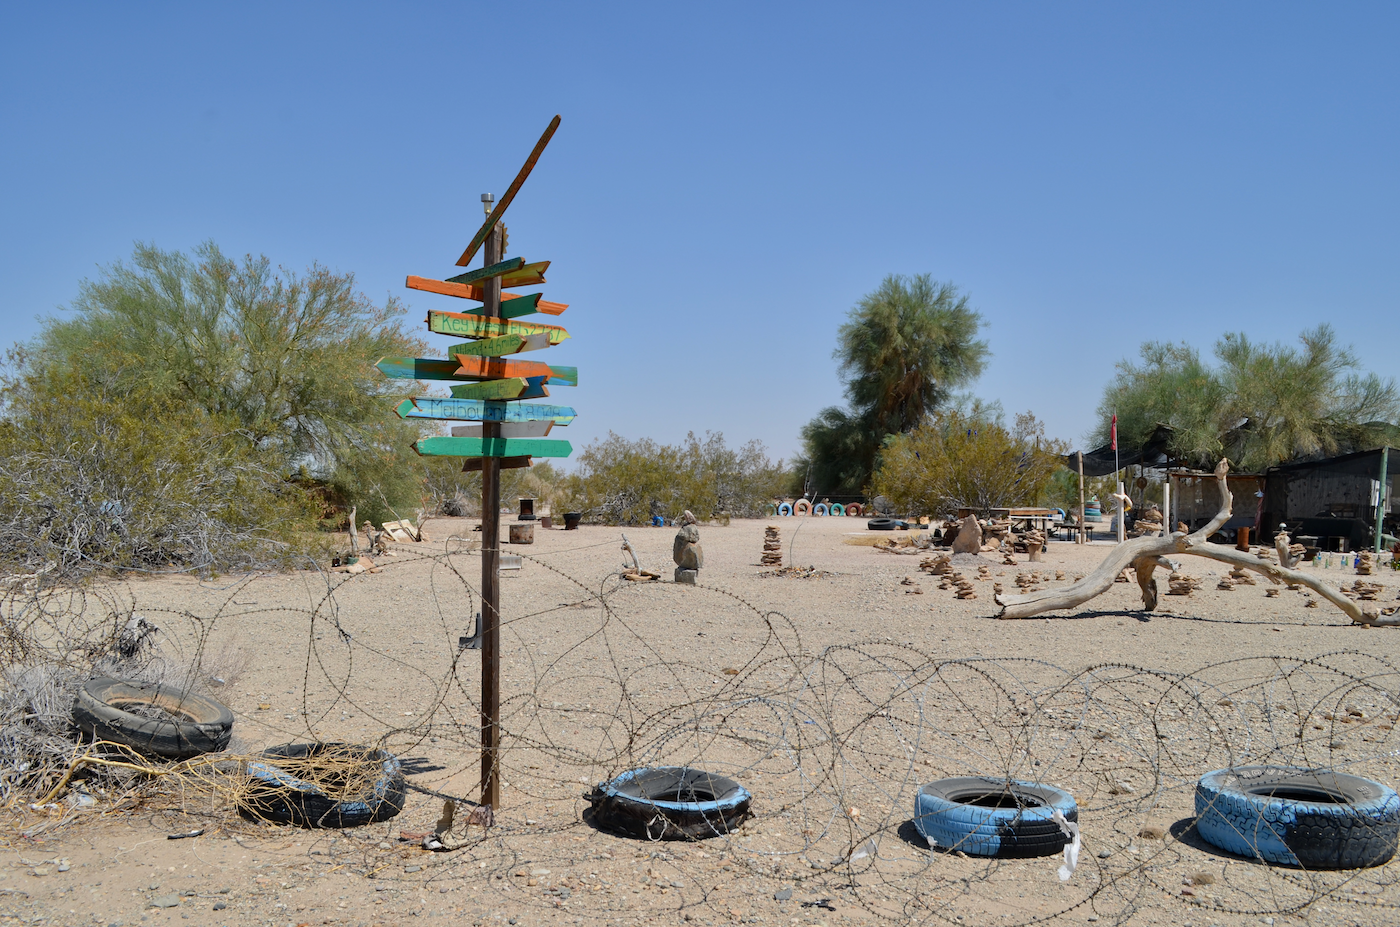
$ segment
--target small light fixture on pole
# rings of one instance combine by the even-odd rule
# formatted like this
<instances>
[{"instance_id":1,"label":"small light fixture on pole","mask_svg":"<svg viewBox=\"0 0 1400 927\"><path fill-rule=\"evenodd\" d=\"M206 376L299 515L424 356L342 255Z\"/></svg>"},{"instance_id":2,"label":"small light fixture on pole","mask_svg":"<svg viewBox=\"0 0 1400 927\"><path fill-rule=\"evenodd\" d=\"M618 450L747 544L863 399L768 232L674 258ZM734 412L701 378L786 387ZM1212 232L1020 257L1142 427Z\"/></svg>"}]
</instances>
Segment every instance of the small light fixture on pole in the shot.
<instances>
[{"instance_id":1,"label":"small light fixture on pole","mask_svg":"<svg viewBox=\"0 0 1400 927\"><path fill-rule=\"evenodd\" d=\"M485 215L489 216L492 210L495 198L493 193L483 193L480 197L483 207Z\"/></svg>"}]
</instances>

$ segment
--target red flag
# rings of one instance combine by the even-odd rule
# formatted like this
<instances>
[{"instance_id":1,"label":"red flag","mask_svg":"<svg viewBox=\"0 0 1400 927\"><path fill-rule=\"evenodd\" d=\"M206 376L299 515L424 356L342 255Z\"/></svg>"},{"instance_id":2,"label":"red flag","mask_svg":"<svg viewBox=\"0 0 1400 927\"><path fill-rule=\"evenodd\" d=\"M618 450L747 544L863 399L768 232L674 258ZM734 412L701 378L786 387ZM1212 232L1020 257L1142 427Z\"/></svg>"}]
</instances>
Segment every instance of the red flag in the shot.
<instances>
[{"instance_id":1,"label":"red flag","mask_svg":"<svg viewBox=\"0 0 1400 927\"><path fill-rule=\"evenodd\" d=\"M1111 431L1111 449L1116 450L1118 449L1117 428L1117 418L1116 414L1112 416Z\"/></svg>"}]
</instances>

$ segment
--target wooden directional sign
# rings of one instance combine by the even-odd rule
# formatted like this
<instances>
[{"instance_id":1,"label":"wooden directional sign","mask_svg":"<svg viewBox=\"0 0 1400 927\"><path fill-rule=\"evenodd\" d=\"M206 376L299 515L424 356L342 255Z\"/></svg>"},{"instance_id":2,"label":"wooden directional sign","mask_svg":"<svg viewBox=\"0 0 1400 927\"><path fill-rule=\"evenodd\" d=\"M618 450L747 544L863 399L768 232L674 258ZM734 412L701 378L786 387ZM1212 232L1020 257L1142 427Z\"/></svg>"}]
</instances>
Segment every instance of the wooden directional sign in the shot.
<instances>
[{"instance_id":1,"label":"wooden directional sign","mask_svg":"<svg viewBox=\"0 0 1400 927\"><path fill-rule=\"evenodd\" d=\"M499 458L499 469L512 469L523 468L532 466L532 458L528 456ZM480 472L483 468L484 458L470 458L465 461L463 472Z\"/></svg>"},{"instance_id":2,"label":"wooden directional sign","mask_svg":"<svg viewBox=\"0 0 1400 927\"><path fill-rule=\"evenodd\" d=\"M548 377L513 377L454 386L450 390L454 398L463 399L498 400L517 400L543 398L549 396L549 391L544 385Z\"/></svg>"},{"instance_id":3,"label":"wooden directional sign","mask_svg":"<svg viewBox=\"0 0 1400 927\"><path fill-rule=\"evenodd\" d=\"M550 346L548 333L535 333L527 335L510 334L451 346L448 350L449 354L464 356L499 357L506 355L544 349Z\"/></svg>"},{"instance_id":4,"label":"wooden directional sign","mask_svg":"<svg viewBox=\"0 0 1400 927\"><path fill-rule=\"evenodd\" d=\"M564 406L428 397L419 397L415 399L405 400L395 410L401 418L418 418L442 420L516 422L550 418L558 425L569 425L577 414L573 408Z\"/></svg>"},{"instance_id":5,"label":"wooden directional sign","mask_svg":"<svg viewBox=\"0 0 1400 927\"><path fill-rule=\"evenodd\" d=\"M510 319L537 312L553 315L559 315L568 308L568 304L542 300L542 294L516 294L503 292L501 310L503 318ZM455 297L484 301L485 297L483 289L475 285L464 285L414 276L407 276L406 287Z\"/></svg>"},{"instance_id":6,"label":"wooden directional sign","mask_svg":"<svg viewBox=\"0 0 1400 927\"><path fill-rule=\"evenodd\" d=\"M479 283L492 277L500 277L501 288L540 285L546 282L544 274L551 262L545 261L528 264L515 262L523 262L523 258L516 258L476 271L448 278L447 283L470 284Z\"/></svg>"},{"instance_id":7,"label":"wooden directional sign","mask_svg":"<svg viewBox=\"0 0 1400 927\"><path fill-rule=\"evenodd\" d=\"M547 436L556 423L551 419L512 423L504 423L499 426L501 431L500 438L541 438ZM451 427L451 436L456 437L483 437L483 424L469 424Z\"/></svg>"},{"instance_id":8,"label":"wooden directional sign","mask_svg":"<svg viewBox=\"0 0 1400 927\"><path fill-rule=\"evenodd\" d=\"M457 359L460 365L455 374L456 379L494 379L503 377L534 376L549 376L549 385L564 385L577 386L577 368L570 366L555 366L535 361L479 357L458 354Z\"/></svg>"},{"instance_id":9,"label":"wooden directional sign","mask_svg":"<svg viewBox=\"0 0 1400 927\"><path fill-rule=\"evenodd\" d=\"M503 321L477 315L432 310L428 314L427 323L431 332L477 339L510 334L527 335L543 332L548 333L550 344L557 344L570 337L567 331L559 326L513 320Z\"/></svg>"},{"instance_id":10,"label":"wooden directional sign","mask_svg":"<svg viewBox=\"0 0 1400 927\"><path fill-rule=\"evenodd\" d=\"M496 224L501 218L524 182L560 124L560 118L557 114L552 120L532 151L522 168L480 228L456 263L459 266L467 266Z\"/></svg>"},{"instance_id":11,"label":"wooden directional sign","mask_svg":"<svg viewBox=\"0 0 1400 927\"><path fill-rule=\"evenodd\" d=\"M430 456L490 457L528 456L543 457L568 457L573 449L568 441L559 439L430 437L421 439L413 445L419 455Z\"/></svg>"},{"instance_id":12,"label":"wooden directional sign","mask_svg":"<svg viewBox=\"0 0 1400 927\"><path fill-rule=\"evenodd\" d=\"M374 365L388 377L398 379L443 380L467 379L458 375L460 363L450 360L404 357L383 357Z\"/></svg>"},{"instance_id":13,"label":"wooden directional sign","mask_svg":"<svg viewBox=\"0 0 1400 927\"><path fill-rule=\"evenodd\" d=\"M480 269L449 278L447 282L463 284L478 283L496 277L501 277L510 272L518 271L525 266L525 260L522 256L502 261Z\"/></svg>"}]
</instances>

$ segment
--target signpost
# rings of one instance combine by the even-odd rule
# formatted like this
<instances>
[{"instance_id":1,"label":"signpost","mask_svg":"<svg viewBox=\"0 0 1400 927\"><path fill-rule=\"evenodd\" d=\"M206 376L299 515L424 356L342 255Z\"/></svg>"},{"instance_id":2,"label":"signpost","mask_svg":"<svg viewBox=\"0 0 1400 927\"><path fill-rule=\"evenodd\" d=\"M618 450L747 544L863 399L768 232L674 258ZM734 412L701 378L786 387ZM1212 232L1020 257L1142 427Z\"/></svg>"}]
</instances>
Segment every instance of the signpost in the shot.
<instances>
[{"instance_id":1,"label":"signpost","mask_svg":"<svg viewBox=\"0 0 1400 927\"><path fill-rule=\"evenodd\" d=\"M572 449L568 441L543 437L556 425L568 425L575 416L573 408L518 402L550 395L546 384L577 385L577 369L524 360L505 359L507 355L546 349L570 337L563 327L518 320L534 313L560 315L568 304L543 301L541 294L504 294L502 288L542 285L549 261L528 263L521 257L505 259L502 218L561 122L556 114L498 204L490 193L480 197L489 215L455 264L465 268L484 245L483 267L443 280L409 276L405 285L421 291L482 302L479 314L431 310L426 321L431 332L472 339L447 348L448 358L384 357L376 365L387 377L471 382L451 386L452 398L420 397L402 402L396 410L399 417L481 423L453 429L453 436L423 437L413 446L420 455L466 457L464 472L482 472L482 605L481 804L491 811L500 806L500 625L499 588L501 469L530 466L532 457L567 457Z\"/></svg>"}]
</instances>

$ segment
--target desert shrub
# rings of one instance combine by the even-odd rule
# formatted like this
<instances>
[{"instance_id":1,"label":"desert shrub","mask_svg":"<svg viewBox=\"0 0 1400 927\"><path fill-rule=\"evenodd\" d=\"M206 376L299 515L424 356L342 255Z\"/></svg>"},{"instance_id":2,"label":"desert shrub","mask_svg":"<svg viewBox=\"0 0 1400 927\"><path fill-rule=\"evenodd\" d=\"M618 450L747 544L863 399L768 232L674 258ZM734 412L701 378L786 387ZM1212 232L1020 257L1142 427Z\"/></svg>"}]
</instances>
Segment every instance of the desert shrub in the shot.
<instances>
[{"instance_id":1,"label":"desert shrub","mask_svg":"<svg viewBox=\"0 0 1400 927\"><path fill-rule=\"evenodd\" d=\"M577 458L578 469L568 482L576 507L591 519L610 524L643 524L657 514L671 519L688 509L702 520L720 517L758 517L772 497L782 489L785 475L780 462L771 462L762 443L754 439L736 450L727 446L721 433L707 433L703 441L692 432L679 445L664 445L647 438L630 441L611 432L606 439L590 444Z\"/></svg>"},{"instance_id":2,"label":"desert shrub","mask_svg":"<svg viewBox=\"0 0 1400 927\"><path fill-rule=\"evenodd\" d=\"M965 506L984 513L995 507L1038 505L1044 503L1053 476L1064 465L1060 456L1068 450L1064 442L1046 440L1043 426L1031 413L1016 416L1015 425L1010 429L995 421L973 419L959 412L945 412L907 433L888 438L871 484L875 494L887 496L898 511L910 514L948 515Z\"/></svg>"},{"instance_id":3,"label":"desert shrub","mask_svg":"<svg viewBox=\"0 0 1400 927\"><path fill-rule=\"evenodd\" d=\"M479 516L481 512L481 472L462 472L463 459L454 457L422 458L420 465L424 489L423 507L431 513L452 516ZM562 513L573 501L564 476L551 463L536 460L532 467L501 470L501 499L504 506L514 509L520 497L531 497L537 500L536 511L548 505L554 513Z\"/></svg>"},{"instance_id":4,"label":"desert shrub","mask_svg":"<svg viewBox=\"0 0 1400 927\"><path fill-rule=\"evenodd\" d=\"M295 562L308 548L315 513L309 494L281 476L278 457L246 441L233 422L140 390L112 393L81 373L48 369L10 380L6 386L7 415L0 422L0 560L8 569L43 573L48 579L73 578L104 569L211 571L282 566Z\"/></svg>"}]
</instances>

